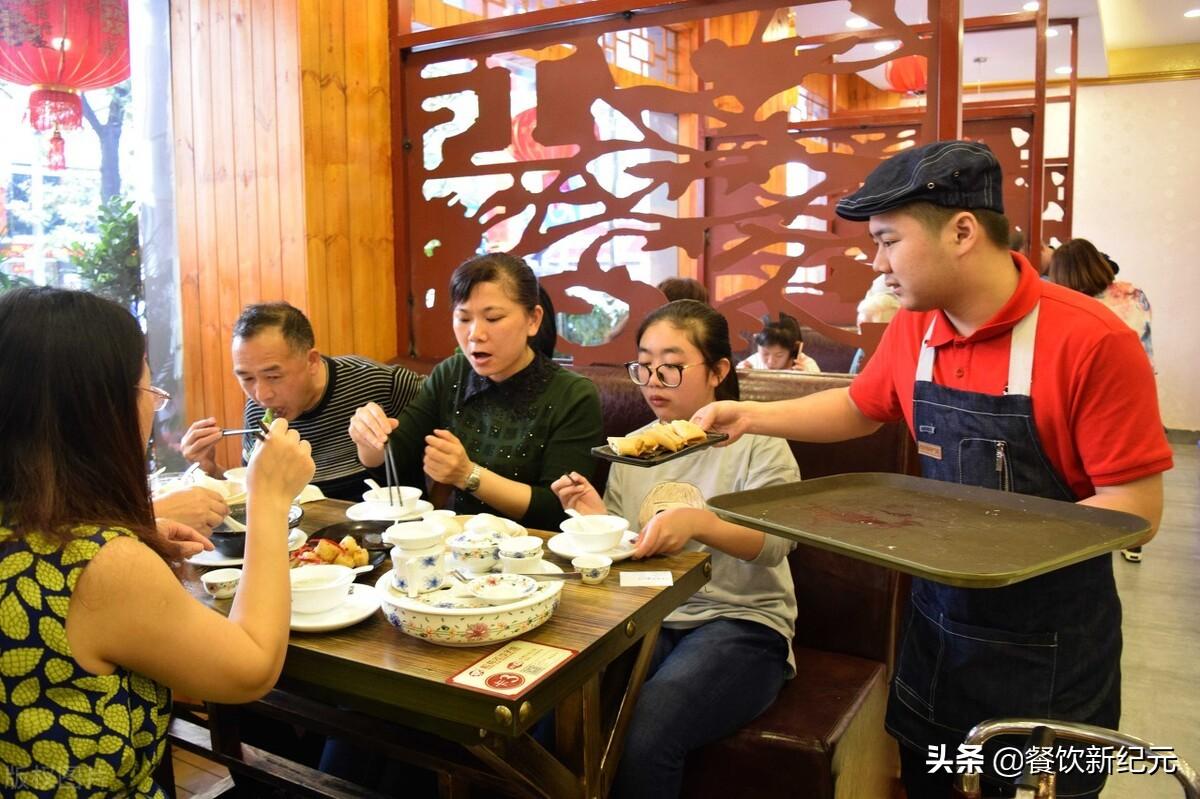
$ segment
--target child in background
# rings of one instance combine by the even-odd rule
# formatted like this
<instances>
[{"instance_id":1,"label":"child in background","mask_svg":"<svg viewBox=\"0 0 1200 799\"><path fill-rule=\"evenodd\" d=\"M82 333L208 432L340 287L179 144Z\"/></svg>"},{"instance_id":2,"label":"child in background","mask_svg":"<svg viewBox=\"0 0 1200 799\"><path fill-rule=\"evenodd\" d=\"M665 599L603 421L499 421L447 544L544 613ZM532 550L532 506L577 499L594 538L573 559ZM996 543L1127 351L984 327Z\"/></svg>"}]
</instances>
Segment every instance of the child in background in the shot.
<instances>
[{"instance_id":1,"label":"child in background","mask_svg":"<svg viewBox=\"0 0 1200 799\"><path fill-rule=\"evenodd\" d=\"M741 369L794 370L820 374L821 370L815 360L803 353L803 340L800 326L796 319L781 312L778 321L771 322L768 316L763 317L764 328L752 338L758 350L736 366Z\"/></svg>"}]
</instances>

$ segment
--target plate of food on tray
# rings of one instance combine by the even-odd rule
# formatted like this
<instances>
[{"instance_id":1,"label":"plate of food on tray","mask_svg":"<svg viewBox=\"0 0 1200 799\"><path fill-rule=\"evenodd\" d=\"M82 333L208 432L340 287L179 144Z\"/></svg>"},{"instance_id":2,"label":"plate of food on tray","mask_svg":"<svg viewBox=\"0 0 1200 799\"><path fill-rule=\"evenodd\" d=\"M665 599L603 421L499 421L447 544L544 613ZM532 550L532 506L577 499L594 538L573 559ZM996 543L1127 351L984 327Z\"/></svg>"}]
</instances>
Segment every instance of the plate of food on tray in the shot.
<instances>
[{"instance_id":1,"label":"plate of food on tray","mask_svg":"<svg viewBox=\"0 0 1200 799\"><path fill-rule=\"evenodd\" d=\"M628 435L620 437L609 437L606 445L590 449L593 455L607 460L638 466L653 466L684 456L728 439L727 433L708 433L689 420L675 420L670 422L657 422Z\"/></svg>"}]
</instances>

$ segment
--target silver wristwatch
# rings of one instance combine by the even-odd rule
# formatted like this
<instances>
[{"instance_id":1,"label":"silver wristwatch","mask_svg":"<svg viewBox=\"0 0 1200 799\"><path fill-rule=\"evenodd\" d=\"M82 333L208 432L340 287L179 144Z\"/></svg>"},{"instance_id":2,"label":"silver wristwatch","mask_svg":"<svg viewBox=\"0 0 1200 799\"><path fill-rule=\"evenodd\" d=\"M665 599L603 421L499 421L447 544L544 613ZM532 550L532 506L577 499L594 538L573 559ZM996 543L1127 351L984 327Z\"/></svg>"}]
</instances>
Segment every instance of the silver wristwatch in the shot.
<instances>
[{"instance_id":1,"label":"silver wristwatch","mask_svg":"<svg viewBox=\"0 0 1200 799\"><path fill-rule=\"evenodd\" d=\"M481 481L482 469L480 465L473 463L471 471L464 484L464 490L469 493L475 493L479 489Z\"/></svg>"}]
</instances>

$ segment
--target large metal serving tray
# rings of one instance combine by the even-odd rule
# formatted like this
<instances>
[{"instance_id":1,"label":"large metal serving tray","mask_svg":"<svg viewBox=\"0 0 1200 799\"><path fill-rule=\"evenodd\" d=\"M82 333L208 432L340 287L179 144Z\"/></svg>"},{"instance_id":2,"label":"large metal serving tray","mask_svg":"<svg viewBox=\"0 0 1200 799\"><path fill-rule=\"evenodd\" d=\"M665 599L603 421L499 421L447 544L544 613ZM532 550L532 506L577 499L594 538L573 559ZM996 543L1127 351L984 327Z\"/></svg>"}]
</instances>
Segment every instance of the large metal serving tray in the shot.
<instances>
[{"instance_id":1,"label":"large metal serving tray","mask_svg":"<svg viewBox=\"0 0 1200 799\"><path fill-rule=\"evenodd\" d=\"M1008 585L1134 544L1150 530L1147 522L1138 516L1041 498L890 473L859 473L834 476L712 497L708 505L725 520L949 585L982 588Z\"/></svg>"}]
</instances>

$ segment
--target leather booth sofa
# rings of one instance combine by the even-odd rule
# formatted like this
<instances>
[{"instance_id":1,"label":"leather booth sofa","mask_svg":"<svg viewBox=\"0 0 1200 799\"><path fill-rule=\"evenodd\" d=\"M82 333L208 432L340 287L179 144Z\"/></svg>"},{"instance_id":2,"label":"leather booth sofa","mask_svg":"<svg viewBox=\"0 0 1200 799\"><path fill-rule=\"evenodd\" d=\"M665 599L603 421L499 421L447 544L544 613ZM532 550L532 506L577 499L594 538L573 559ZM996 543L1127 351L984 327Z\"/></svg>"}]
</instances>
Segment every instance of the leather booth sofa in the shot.
<instances>
[{"instance_id":1,"label":"leather booth sofa","mask_svg":"<svg viewBox=\"0 0 1200 799\"><path fill-rule=\"evenodd\" d=\"M756 720L732 736L693 753L686 766L685 797L801 797L805 799L860 797L887 799L897 770L895 744L882 728L900 601L908 587L895 572L801 545L789 556L799 607L794 648L798 674L786 684L775 704ZM876 471L915 473L916 451L905 424L887 424L871 436L836 444L791 444L803 478L809 479L838 473ZM652 413L621 366L590 366L575 369L593 380L601 395L606 435L622 435L654 419ZM850 384L848 376L789 372L743 371L739 373L742 399L763 401L795 397Z\"/></svg>"}]
</instances>

